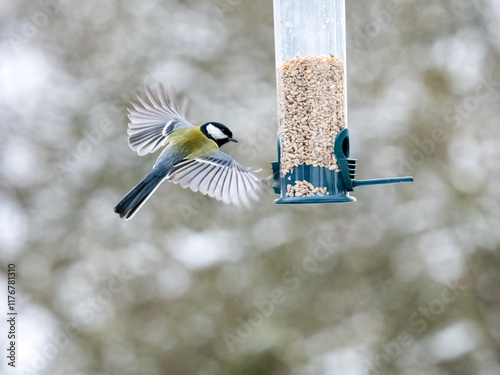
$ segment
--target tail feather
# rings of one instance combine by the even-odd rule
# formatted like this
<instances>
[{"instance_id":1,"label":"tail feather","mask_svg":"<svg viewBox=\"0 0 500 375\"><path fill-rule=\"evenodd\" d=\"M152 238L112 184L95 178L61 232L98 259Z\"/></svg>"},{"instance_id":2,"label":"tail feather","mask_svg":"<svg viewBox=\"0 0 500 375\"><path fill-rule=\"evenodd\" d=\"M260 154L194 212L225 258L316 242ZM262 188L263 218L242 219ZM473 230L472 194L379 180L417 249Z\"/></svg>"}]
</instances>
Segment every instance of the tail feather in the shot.
<instances>
[{"instance_id":1,"label":"tail feather","mask_svg":"<svg viewBox=\"0 0 500 375\"><path fill-rule=\"evenodd\" d=\"M156 175L152 172L133 188L130 191L116 206L114 210L121 218L125 217L126 220L131 219L157 188L166 177L163 175Z\"/></svg>"}]
</instances>

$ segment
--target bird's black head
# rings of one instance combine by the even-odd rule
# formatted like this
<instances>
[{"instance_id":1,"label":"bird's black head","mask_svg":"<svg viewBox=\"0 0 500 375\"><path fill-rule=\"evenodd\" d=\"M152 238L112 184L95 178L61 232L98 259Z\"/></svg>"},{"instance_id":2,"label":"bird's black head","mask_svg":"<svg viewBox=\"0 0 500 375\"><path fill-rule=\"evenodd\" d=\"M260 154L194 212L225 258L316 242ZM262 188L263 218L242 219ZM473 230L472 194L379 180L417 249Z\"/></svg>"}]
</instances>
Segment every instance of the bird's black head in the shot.
<instances>
[{"instance_id":1,"label":"bird's black head","mask_svg":"<svg viewBox=\"0 0 500 375\"><path fill-rule=\"evenodd\" d=\"M203 124L200 128L203 134L209 138L217 143L218 147L220 147L228 142L237 142L237 140L232 137L232 132L224 125L220 123L214 122L210 122Z\"/></svg>"}]
</instances>

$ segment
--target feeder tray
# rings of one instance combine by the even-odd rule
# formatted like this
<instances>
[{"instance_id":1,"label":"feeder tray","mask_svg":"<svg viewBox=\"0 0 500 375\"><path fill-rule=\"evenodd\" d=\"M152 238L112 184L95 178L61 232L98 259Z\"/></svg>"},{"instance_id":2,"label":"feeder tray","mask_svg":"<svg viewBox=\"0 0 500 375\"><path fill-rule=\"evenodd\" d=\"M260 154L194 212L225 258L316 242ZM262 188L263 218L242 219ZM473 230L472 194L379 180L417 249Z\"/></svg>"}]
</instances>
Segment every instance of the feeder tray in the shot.
<instances>
[{"instance_id":1,"label":"feeder tray","mask_svg":"<svg viewBox=\"0 0 500 375\"><path fill-rule=\"evenodd\" d=\"M273 203L278 204L303 204L352 202L357 200L353 197L349 196L349 192L354 191L354 187L363 186L411 182L415 181L412 176L360 180L356 180L356 167L357 159L350 158L350 151L349 132L346 127L337 136L335 142L333 151L341 172L330 170L326 168L307 165L301 165L296 167L282 178L280 175L280 161L271 163L274 177L273 189L275 193L282 196ZM306 181L315 187L326 188L325 193L308 197L290 197L282 195L282 189L287 192L287 186L297 183L295 181ZM278 136L278 157L280 160L280 145Z\"/></svg>"}]
</instances>

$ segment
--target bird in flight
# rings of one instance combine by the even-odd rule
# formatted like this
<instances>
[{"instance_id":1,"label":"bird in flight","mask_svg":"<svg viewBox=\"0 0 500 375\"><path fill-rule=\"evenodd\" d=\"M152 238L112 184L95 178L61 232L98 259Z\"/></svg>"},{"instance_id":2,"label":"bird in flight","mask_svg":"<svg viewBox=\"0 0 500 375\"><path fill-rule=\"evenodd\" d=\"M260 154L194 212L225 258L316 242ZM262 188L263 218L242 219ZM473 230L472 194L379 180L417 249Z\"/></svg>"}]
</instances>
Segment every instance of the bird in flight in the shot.
<instances>
[{"instance_id":1,"label":"bird in flight","mask_svg":"<svg viewBox=\"0 0 500 375\"><path fill-rule=\"evenodd\" d=\"M168 91L160 84L154 91L150 87L145 87L144 93L137 95L137 101L129 108L128 145L141 156L164 148L154 165L152 171L123 197L113 210L122 218L131 219L154 192L163 181L167 180L208 196L224 203L239 206L244 205L248 207L251 199L257 200L261 182L249 169L243 167L230 156L219 149L228 142L237 142L229 128L219 122L208 122L196 127L186 119L188 104L185 98L179 105L172 90Z\"/></svg>"}]
</instances>

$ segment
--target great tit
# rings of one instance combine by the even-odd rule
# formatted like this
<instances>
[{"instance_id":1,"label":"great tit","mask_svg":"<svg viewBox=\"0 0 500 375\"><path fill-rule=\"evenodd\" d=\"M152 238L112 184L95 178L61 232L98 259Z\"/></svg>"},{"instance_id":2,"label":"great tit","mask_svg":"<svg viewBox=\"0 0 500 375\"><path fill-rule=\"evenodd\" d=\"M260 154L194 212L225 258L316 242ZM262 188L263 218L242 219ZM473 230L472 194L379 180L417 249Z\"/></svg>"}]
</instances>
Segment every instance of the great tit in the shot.
<instances>
[{"instance_id":1,"label":"great tit","mask_svg":"<svg viewBox=\"0 0 500 375\"><path fill-rule=\"evenodd\" d=\"M232 133L225 125L217 122L208 122L200 126L194 126L186 118L188 107L186 99L178 107L173 91L168 91L159 84L155 93L150 87L145 87L145 93L137 95L138 103L131 103L133 108L129 108L128 145L141 156L156 151L161 147L166 146L153 166L153 170L124 197L113 210L123 218L130 220L165 179L182 186L229 204L250 206L250 199L257 200L260 187L260 179L253 175L248 169L244 168L230 156L218 149L228 142L237 142Z\"/></svg>"}]
</instances>

